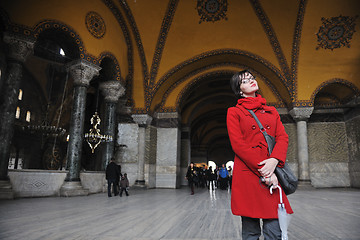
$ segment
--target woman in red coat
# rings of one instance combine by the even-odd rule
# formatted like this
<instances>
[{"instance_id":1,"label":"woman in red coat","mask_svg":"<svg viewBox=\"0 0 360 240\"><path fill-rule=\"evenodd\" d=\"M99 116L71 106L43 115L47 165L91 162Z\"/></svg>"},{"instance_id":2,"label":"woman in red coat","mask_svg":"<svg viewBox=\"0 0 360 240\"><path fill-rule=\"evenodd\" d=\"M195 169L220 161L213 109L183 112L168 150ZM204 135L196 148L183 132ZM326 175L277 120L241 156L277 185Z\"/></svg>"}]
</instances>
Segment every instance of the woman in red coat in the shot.
<instances>
[{"instance_id":1,"label":"woman in red coat","mask_svg":"<svg viewBox=\"0 0 360 240\"><path fill-rule=\"evenodd\" d=\"M261 234L260 219L263 219L263 232L265 240L272 239L281 239L281 232L277 217L277 212L279 200L279 191L275 190L271 195L268 187L272 185L275 187L278 185L278 180L274 172L276 166L282 167L286 159L288 144L288 136L281 121L278 113L274 107L266 105L266 100L256 93L259 88L256 80L250 71L244 70L234 75L230 82L233 90L238 99L237 105L228 109L227 118L227 125L228 133L233 150L235 154L233 174L231 204L232 211L234 215L238 215L242 217L242 239L258 239ZM247 109L253 110L256 115L268 133L276 138L276 144L270 156L269 155L266 141L255 120ZM289 214L293 213L286 195L282 191L283 199L286 209ZM260 182L260 177L264 178L266 182Z\"/></svg>"}]
</instances>

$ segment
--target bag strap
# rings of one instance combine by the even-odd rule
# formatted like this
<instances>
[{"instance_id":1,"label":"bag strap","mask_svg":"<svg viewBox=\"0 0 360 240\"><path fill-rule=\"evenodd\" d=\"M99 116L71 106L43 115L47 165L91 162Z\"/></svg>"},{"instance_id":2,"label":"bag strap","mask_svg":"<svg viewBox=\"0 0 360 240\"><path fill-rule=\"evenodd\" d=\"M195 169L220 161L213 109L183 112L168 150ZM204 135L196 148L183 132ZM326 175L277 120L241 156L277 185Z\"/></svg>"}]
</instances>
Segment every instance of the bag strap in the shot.
<instances>
[{"instance_id":1,"label":"bag strap","mask_svg":"<svg viewBox=\"0 0 360 240\"><path fill-rule=\"evenodd\" d=\"M266 141L266 136L268 135L265 128L263 126L255 114L252 110L247 109L251 114L257 123L260 129L260 131L264 136Z\"/></svg>"}]
</instances>

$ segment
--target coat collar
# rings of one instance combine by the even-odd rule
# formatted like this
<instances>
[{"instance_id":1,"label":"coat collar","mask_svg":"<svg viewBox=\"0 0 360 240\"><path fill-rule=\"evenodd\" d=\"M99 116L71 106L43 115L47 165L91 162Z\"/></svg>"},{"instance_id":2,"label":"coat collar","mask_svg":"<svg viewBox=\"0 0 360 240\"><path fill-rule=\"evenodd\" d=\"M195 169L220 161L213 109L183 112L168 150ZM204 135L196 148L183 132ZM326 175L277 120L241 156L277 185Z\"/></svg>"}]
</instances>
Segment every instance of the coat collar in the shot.
<instances>
[{"instance_id":1,"label":"coat collar","mask_svg":"<svg viewBox=\"0 0 360 240\"><path fill-rule=\"evenodd\" d=\"M266 99L262 97L262 96L258 94L255 98L251 97L242 98L238 100L236 107L243 111L244 114L247 115L251 116L251 115L248 110L252 110L255 112L263 110L263 111L268 112L275 110L275 108L271 106L267 106L266 103Z\"/></svg>"}]
</instances>

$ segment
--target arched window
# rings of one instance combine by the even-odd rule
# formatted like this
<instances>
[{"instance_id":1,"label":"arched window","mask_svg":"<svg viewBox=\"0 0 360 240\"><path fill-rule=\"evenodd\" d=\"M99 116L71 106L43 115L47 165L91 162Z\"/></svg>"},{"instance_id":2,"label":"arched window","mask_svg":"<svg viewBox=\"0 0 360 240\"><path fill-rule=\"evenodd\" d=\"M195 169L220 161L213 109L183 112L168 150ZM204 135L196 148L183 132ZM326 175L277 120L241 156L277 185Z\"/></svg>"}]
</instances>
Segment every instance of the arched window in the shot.
<instances>
[{"instance_id":1,"label":"arched window","mask_svg":"<svg viewBox=\"0 0 360 240\"><path fill-rule=\"evenodd\" d=\"M16 112L16 116L15 114L16 119L19 119L20 117L20 107L17 107Z\"/></svg>"},{"instance_id":2,"label":"arched window","mask_svg":"<svg viewBox=\"0 0 360 240\"><path fill-rule=\"evenodd\" d=\"M26 122L30 122L31 120L31 112L29 111L27 111L26 118Z\"/></svg>"},{"instance_id":3,"label":"arched window","mask_svg":"<svg viewBox=\"0 0 360 240\"><path fill-rule=\"evenodd\" d=\"M19 89L18 100L22 100L23 94L23 93L22 89Z\"/></svg>"}]
</instances>

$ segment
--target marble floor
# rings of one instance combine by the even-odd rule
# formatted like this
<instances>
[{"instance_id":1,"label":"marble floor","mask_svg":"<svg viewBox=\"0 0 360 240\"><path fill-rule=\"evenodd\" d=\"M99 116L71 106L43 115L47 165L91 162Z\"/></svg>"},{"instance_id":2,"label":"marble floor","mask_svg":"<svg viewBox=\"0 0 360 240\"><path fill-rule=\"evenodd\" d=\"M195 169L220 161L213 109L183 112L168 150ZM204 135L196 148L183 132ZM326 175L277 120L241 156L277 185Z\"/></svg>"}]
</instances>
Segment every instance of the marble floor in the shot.
<instances>
[{"instance_id":1,"label":"marble floor","mask_svg":"<svg viewBox=\"0 0 360 240\"><path fill-rule=\"evenodd\" d=\"M108 198L106 193L96 194L85 197L79 197L65 198L61 197L47 198L27 198L12 200L0 200L0 239L22 240L27 239L33 240L48 239L92 240L137 239L141 240L170 239L240 239L240 217L231 215L230 206L230 192L222 190L209 191L205 189L197 189L196 194L190 197L188 187L176 190L166 189L138 190L130 190L130 196ZM303 190L299 189L295 194L288 196L295 212L292 218L289 229L289 240L311 240L360 239L360 189L337 189Z\"/></svg>"}]
</instances>

